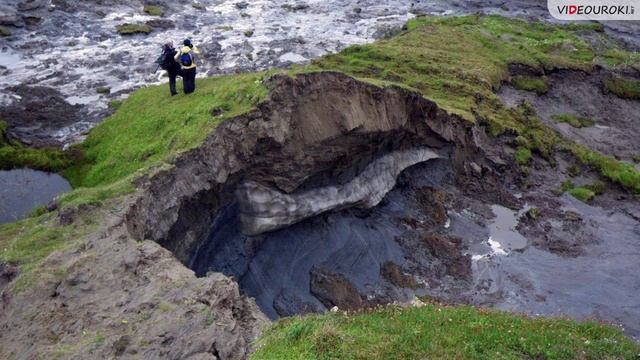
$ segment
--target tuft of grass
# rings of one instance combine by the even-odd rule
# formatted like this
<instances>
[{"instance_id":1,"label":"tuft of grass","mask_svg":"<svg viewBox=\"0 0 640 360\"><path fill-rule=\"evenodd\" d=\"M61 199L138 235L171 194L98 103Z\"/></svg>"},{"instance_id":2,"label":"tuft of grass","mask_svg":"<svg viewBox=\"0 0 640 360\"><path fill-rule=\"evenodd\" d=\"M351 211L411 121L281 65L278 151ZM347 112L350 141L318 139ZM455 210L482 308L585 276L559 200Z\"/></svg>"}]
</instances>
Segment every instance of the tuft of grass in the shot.
<instances>
[{"instance_id":1,"label":"tuft of grass","mask_svg":"<svg viewBox=\"0 0 640 360\"><path fill-rule=\"evenodd\" d=\"M634 359L640 350L638 346L615 328L595 322L579 322L554 318L534 318L491 310L479 309L467 306L446 306L438 304L428 304L422 307L412 307L406 308L388 307L356 313L333 313L281 319L268 329L255 346L256 352L249 357L254 360L265 359L479 359L576 359L576 354L585 359Z\"/></svg>"},{"instance_id":2,"label":"tuft of grass","mask_svg":"<svg viewBox=\"0 0 640 360\"><path fill-rule=\"evenodd\" d=\"M549 86L545 78L541 77L529 76L514 76L511 80L511 85L515 88L521 90L529 91L533 91L539 94L546 94L549 90Z\"/></svg>"},{"instance_id":3,"label":"tuft of grass","mask_svg":"<svg viewBox=\"0 0 640 360\"><path fill-rule=\"evenodd\" d=\"M522 166L524 166L528 165L532 158L532 155L531 150L525 147L519 147L515 153L515 159L518 164Z\"/></svg>"},{"instance_id":4,"label":"tuft of grass","mask_svg":"<svg viewBox=\"0 0 640 360\"><path fill-rule=\"evenodd\" d=\"M107 87L97 87L96 89L96 93L101 94L110 94L111 90L111 88Z\"/></svg>"},{"instance_id":5,"label":"tuft of grass","mask_svg":"<svg viewBox=\"0 0 640 360\"><path fill-rule=\"evenodd\" d=\"M596 170L607 179L622 186L637 195L640 195L640 172L637 171L632 164L619 161L609 156L603 155L597 152L591 150L581 145L573 144L569 149L574 156L584 164L589 166Z\"/></svg>"},{"instance_id":6,"label":"tuft of grass","mask_svg":"<svg viewBox=\"0 0 640 360\"><path fill-rule=\"evenodd\" d=\"M596 195L594 191L585 187L575 187L573 188L568 190L568 193L577 199L583 202L587 202L593 199Z\"/></svg>"},{"instance_id":7,"label":"tuft of grass","mask_svg":"<svg viewBox=\"0 0 640 360\"><path fill-rule=\"evenodd\" d=\"M118 25L116 27L116 31L121 35L149 34L151 32L151 28L146 24L134 23L135 24L129 23Z\"/></svg>"},{"instance_id":8,"label":"tuft of grass","mask_svg":"<svg viewBox=\"0 0 640 360\"><path fill-rule=\"evenodd\" d=\"M576 128L589 127L594 125L596 122L589 118L581 117L571 114L557 114L550 117L557 122L567 123L572 126Z\"/></svg>"},{"instance_id":9,"label":"tuft of grass","mask_svg":"<svg viewBox=\"0 0 640 360\"><path fill-rule=\"evenodd\" d=\"M153 16L157 16L161 17L164 16L164 11L160 6L150 5L144 5L143 10L143 12L149 15Z\"/></svg>"},{"instance_id":10,"label":"tuft of grass","mask_svg":"<svg viewBox=\"0 0 640 360\"><path fill-rule=\"evenodd\" d=\"M603 80L603 84L605 92L612 93L621 98L639 100L640 98L640 80L622 77L608 77Z\"/></svg>"}]
</instances>

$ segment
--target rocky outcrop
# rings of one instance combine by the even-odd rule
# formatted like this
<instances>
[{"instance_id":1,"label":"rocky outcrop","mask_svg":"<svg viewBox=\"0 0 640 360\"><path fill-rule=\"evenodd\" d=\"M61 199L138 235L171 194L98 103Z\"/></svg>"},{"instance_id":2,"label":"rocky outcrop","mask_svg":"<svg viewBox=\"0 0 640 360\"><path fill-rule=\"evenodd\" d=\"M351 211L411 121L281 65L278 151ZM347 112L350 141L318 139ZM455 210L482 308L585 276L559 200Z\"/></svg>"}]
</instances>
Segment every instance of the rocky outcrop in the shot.
<instances>
[{"instance_id":1,"label":"rocky outcrop","mask_svg":"<svg viewBox=\"0 0 640 360\"><path fill-rule=\"evenodd\" d=\"M295 78L277 76L269 80L270 98L251 112L223 123L209 136L201 147L185 154L175 161L173 168L157 174L144 185L146 189L127 213L127 227L136 238L154 240L173 252L184 264L189 262L200 242L204 240L214 219L222 208L235 201L234 192L241 183L254 182L286 194L321 188L328 185L343 186L349 183L375 159L395 151L420 148L434 149L453 161L458 169L463 170L465 161L469 158L482 157L475 145L477 135L472 124L441 110L432 102L415 93L399 88L381 88L361 82L340 73L323 72L299 75Z\"/></svg>"}]
</instances>

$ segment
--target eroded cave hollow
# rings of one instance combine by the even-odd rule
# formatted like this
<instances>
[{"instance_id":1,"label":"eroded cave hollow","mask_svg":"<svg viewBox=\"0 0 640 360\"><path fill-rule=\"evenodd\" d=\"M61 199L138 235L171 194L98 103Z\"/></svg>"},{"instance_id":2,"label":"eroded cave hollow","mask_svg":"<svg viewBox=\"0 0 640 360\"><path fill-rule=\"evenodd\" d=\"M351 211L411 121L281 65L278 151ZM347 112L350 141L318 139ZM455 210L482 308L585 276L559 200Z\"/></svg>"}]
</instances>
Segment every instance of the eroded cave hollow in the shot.
<instances>
[{"instance_id":1,"label":"eroded cave hollow","mask_svg":"<svg viewBox=\"0 0 640 360\"><path fill-rule=\"evenodd\" d=\"M411 206L396 181L410 169L423 169L415 174L428 185L431 179L463 172L467 162L480 156L475 145L478 135L470 124L441 110L432 102L419 95L400 88L381 88L361 82L340 73L323 72L300 75L296 77L276 76L267 81L271 96L252 112L224 122L200 146L177 159L172 168L156 174L143 185L145 189L127 214L128 229L136 238L156 240L201 276L212 270L236 277L245 293L254 297L267 315L274 317L321 310L336 305L342 308L354 308L406 298L421 291L420 279L406 273L406 250L396 239L404 231L401 219Z\"/></svg>"}]
</instances>

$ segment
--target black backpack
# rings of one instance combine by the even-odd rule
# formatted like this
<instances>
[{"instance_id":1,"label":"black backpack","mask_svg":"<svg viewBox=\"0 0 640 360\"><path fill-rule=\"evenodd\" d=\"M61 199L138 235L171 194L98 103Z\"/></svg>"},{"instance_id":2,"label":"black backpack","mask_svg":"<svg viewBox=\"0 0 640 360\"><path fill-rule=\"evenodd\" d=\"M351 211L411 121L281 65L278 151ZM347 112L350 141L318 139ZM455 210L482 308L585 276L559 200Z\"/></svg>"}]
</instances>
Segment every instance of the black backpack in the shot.
<instances>
[{"instance_id":1,"label":"black backpack","mask_svg":"<svg viewBox=\"0 0 640 360\"><path fill-rule=\"evenodd\" d=\"M174 67L175 61L173 56L175 52L163 50L160 56L157 58L156 63L157 64L164 70L168 70Z\"/></svg>"}]
</instances>

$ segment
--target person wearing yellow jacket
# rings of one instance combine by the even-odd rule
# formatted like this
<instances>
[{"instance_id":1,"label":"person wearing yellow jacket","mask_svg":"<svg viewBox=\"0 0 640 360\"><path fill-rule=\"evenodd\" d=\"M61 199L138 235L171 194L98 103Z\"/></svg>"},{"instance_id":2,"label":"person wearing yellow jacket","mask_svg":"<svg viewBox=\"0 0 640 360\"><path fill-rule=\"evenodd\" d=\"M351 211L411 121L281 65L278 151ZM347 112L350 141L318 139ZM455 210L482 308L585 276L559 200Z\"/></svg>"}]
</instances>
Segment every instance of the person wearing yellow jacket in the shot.
<instances>
[{"instance_id":1,"label":"person wearing yellow jacket","mask_svg":"<svg viewBox=\"0 0 640 360\"><path fill-rule=\"evenodd\" d=\"M184 92L186 95L195 91L196 63L196 59L195 55L199 55L200 51L192 43L190 39L186 39L182 42L184 46L175 54L175 59L180 65L182 70L183 86Z\"/></svg>"}]
</instances>

